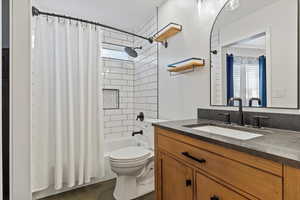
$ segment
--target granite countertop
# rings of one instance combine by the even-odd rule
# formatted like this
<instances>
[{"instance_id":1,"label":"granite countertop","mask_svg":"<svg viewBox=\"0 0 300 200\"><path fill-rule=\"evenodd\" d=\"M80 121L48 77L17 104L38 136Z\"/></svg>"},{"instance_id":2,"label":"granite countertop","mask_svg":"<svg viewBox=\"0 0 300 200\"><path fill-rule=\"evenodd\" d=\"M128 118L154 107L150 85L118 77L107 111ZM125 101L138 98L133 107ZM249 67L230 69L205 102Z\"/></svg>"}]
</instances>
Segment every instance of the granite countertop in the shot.
<instances>
[{"instance_id":1,"label":"granite countertop","mask_svg":"<svg viewBox=\"0 0 300 200\"><path fill-rule=\"evenodd\" d=\"M240 140L218 135L193 129L185 126L195 125L199 125L214 124L224 126L229 126L231 125L226 125L222 122L218 121L202 119L193 119L189 120L170 121L158 123L153 123L154 126L166 129L184 135L197 139L222 146L228 148L243 152L277 162L283 164L298 168L300 168L300 132L279 129L265 128L260 129L254 128L233 126L233 128L242 130L246 131L250 131L255 133L262 134L263 136L256 138L248 140Z\"/></svg>"}]
</instances>

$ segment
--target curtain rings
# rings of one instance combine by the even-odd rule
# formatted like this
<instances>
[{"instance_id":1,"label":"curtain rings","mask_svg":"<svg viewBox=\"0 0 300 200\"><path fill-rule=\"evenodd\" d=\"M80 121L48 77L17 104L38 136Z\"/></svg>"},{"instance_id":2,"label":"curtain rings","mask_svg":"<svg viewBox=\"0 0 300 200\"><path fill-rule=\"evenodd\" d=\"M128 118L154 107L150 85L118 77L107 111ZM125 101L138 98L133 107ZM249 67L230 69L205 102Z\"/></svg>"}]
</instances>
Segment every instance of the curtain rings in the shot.
<instances>
[{"instance_id":1,"label":"curtain rings","mask_svg":"<svg viewBox=\"0 0 300 200\"><path fill-rule=\"evenodd\" d=\"M66 22L66 20L60 17L58 17L58 23L61 24L65 24Z\"/></svg>"}]
</instances>

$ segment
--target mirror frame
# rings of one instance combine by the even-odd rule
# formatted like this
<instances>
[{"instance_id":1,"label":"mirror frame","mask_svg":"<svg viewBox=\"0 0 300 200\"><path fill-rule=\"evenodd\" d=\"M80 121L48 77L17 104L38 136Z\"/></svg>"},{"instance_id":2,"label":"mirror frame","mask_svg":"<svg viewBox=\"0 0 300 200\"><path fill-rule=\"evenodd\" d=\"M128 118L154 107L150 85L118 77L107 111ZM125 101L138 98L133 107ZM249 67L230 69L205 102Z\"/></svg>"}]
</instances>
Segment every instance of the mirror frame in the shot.
<instances>
[{"instance_id":1,"label":"mirror frame","mask_svg":"<svg viewBox=\"0 0 300 200\"><path fill-rule=\"evenodd\" d=\"M300 0L297 0L297 27L298 33L297 42L298 46L297 69L297 93L298 91L297 98L297 104L295 108L279 107L255 107L243 106L244 108L257 109L276 109L295 110L299 110L300 108L300 60L300 15L299 17L300 11L299 13L300 7ZM212 69L212 61L211 63L212 56L212 52L211 43L213 31L216 23L220 15L224 9L226 9L227 4L231 1L229 0L227 0L224 4L221 9L218 13L214 20L210 33L209 50L209 72L210 78L209 76L210 96L210 107L220 107L227 108L231 106L221 105L216 105L212 104ZM231 107L235 107L237 106L233 106Z\"/></svg>"}]
</instances>

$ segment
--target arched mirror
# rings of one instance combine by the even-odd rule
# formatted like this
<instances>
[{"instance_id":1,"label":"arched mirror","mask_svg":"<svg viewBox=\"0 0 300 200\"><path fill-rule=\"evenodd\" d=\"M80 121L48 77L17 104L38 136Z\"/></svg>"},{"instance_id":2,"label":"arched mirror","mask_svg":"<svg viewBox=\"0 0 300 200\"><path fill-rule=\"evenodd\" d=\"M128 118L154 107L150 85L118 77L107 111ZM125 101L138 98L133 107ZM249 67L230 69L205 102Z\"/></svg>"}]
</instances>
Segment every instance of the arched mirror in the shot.
<instances>
[{"instance_id":1,"label":"arched mirror","mask_svg":"<svg viewBox=\"0 0 300 200\"><path fill-rule=\"evenodd\" d=\"M241 98L244 106L275 108L297 109L299 106L299 83L298 79L299 75L298 59L299 55L298 48L298 20L299 0L229 0L216 18L211 34L211 105L218 106L232 106L228 103L230 98Z\"/></svg>"}]
</instances>

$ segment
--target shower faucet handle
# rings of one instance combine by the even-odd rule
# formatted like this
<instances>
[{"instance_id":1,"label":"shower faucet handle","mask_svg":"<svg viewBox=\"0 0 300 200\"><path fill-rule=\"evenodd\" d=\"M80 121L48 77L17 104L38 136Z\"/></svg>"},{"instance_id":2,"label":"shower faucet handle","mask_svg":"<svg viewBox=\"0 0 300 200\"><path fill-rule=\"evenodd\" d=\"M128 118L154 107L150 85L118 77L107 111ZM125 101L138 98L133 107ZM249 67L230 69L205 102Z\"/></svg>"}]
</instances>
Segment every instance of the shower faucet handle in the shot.
<instances>
[{"instance_id":1,"label":"shower faucet handle","mask_svg":"<svg viewBox=\"0 0 300 200\"><path fill-rule=\"evenodd\" d=\"M142 112L140 112L139 115L138 114L136 120L144 121L144 113Z\"/></svg>"}]
</instances>

